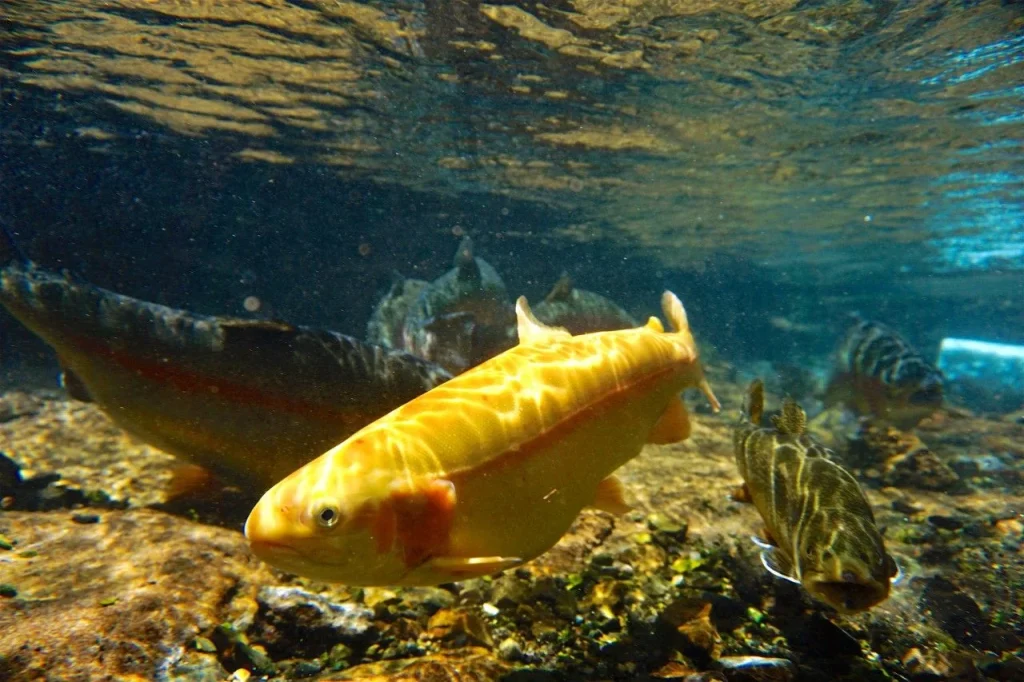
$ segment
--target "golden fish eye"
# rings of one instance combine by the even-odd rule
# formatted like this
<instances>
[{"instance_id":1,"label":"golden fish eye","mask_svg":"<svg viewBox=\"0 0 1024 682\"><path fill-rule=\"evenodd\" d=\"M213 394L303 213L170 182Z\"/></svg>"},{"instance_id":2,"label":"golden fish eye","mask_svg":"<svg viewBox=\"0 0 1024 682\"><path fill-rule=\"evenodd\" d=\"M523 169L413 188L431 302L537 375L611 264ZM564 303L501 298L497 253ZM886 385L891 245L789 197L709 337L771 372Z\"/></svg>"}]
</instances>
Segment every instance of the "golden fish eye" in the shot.
<instances>
[{"instance_id":1,"label":"golden fish eye","mask_svg":"<svg viewBox=\"0 0 1024 682\"><path fill-rule=\"evenodd\" d=\"M341 515L339 509L334 505L327 503L323 503L314 510L313 518L318 525L323 528L331 528L337 524Z\"/></svg>"}]
</instances>

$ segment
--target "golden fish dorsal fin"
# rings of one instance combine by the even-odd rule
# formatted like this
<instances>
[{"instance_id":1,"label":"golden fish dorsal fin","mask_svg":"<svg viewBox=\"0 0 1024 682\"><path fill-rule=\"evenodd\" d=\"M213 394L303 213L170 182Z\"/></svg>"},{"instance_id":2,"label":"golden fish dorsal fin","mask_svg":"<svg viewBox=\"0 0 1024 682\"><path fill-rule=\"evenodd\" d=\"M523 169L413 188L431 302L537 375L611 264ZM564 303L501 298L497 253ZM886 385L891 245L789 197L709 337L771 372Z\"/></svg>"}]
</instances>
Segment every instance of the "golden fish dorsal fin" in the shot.
<instances>
[{"instance_id":1,"label":"golden fish dorsal fin","mask_svg":"<svg viewBox=\"0 0 1024 682\"><path fill-rule=\"evenodd\" d=\"M516 308L518 339L520 344L530 344L543 343L550 340L561 338L568 338L572 335L565 329L561 327L553 327L545 325L536 319L530 308L525 296L520 296L516 303Z\"/></svg>"},{"instance_id":2,"label":"golden fish dorsal fin","mask_svg":"<svg viewBox=\"0 0 1024 682\"><path fill-rule=\"evenodd\" d=\"M798 436L803 434L806 428L806 414L802 408L791 398L787 398L784 402L781 414L772 417L772 422L775 427L780 433Z\"/></svg>"},{"instance_id":3,"label":"golden fish dorsal fin","mask_svg":"<svg viewBox=\"0 0 1024 682\"><path fill-rule=\"evenodd\" d=\"M658 333L663 333L665 330L663 325L660 319L654 316L651 316L645 326L646 328Z\"/></svg>"}]
</instances>

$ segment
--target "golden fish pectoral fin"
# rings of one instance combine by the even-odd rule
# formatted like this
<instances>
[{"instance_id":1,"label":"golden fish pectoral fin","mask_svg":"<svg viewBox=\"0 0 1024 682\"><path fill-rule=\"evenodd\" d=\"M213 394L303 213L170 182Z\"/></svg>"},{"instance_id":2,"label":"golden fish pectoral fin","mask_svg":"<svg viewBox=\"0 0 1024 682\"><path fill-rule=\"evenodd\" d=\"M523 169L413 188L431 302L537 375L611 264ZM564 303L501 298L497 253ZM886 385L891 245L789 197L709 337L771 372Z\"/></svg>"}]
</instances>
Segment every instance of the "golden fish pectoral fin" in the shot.
<instances>
[{"instance_id":1,"label":"golden fish pectoral fin","mask_svg":"<svg viewBox=\"0 0 1024 682\"><path fill-rule=\"evenodd\" d=\"M520 296L516 303L517 328L519 344L527 344L544 343L550 340L561 338L568 338L572 336L564 327L555 327L544 325L534 315L524 295Z\"/></svg>"},{"instance_id":2,"label":"golden fish pectoral fin","mask_svg":"<svg viewBox=\"0 0 1024 682\"><path fill-rule=\"evenodd\" d=\"M773 575L784 580L798 584L800 584L800 580L795 577L794 568L791 561L788 556L777 547L773 545L763 546L760 557L762 564L767 571Z\"/></svg>"},{"instance_id":3,"label":"golden fish pectoral fin","mask_svg":"<svg viewBox=\"0 0 1024 682\"><path fill-rule=\"evenodd\" d=\"M461 557L442 556L431 558L418 567L417 571L429 572L444 576L448 576L448 580L463 580L490 575L521 565L525 560L519 557L504 557L500 556L478 557Z\"/></svg>"},{"instance_id":4,"label":"golden fish pectoral fin","mask_svg":"<svg viewBox=\"0 0 1024 682\"><path fill-rule=\"evenodd\" d=\"M612 475L602 480L598 485L594 499L590 506L616 515L621 515L630 511L633 508L624 501L623 488L621 481L616 476Z\"/></svg>"},{"instance_id":5,"label":"golden fish pectoral fin","mask_svg":"<svg viewBox=\"0 0 1024 682\"><path fill-rule=\"evenodd\" d=\"M445 479L432 478L409 484L396 485L389 496L379 507L378 518L387 518L388 523L383 525L393 527L393 539L399 543L405 565L409 567L419 566L432 557L443 556L449 549L450 535L457 499L455 484ZM378 544L381 550L389 551L392 542L383 542ZM385 532L390 529L382 527Z\"/></svg>"},{"instance_id":6,"label":"golden fish pectoral fin","mask_svg":"<svg viewBox=\"0 0 1024 682\"><path fill-rule=\"evenodd\" d=\"M686 409L680 397L676 396L668 405L651 431L647 439L648 444L666 444L678 442L686 439L690 434L690 420Z\"/></svg>"}]
</instances>

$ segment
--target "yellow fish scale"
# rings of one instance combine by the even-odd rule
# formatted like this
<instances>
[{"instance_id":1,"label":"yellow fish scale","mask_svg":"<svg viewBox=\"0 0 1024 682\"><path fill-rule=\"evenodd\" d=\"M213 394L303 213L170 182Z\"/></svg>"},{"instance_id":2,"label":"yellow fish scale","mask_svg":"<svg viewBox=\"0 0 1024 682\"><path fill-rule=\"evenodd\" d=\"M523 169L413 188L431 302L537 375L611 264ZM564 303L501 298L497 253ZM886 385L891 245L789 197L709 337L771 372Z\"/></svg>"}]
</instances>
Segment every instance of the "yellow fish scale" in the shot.
<instances>
[{"instance_id":1,"label":"yellow fish scale","mask_svg":"<svg viewBox=\"0 0 1024 682\"><path fill-rule=\"evenodd\" d=\"M246 528L255 552L272 563L309 576L357 584L431 584L494 572L533 558L557 542L583 506L594 502L603 479L639 452L664 413L680 414L675 439L685 437L685 414L677 396L686 385L707 388L681 305L673 311L678 331L666 334L657 320L636 329L575 336L539 325L521 302L520 345L426 393L371 424L275 486L255 508Z\"/></svg>"}]
</instances>

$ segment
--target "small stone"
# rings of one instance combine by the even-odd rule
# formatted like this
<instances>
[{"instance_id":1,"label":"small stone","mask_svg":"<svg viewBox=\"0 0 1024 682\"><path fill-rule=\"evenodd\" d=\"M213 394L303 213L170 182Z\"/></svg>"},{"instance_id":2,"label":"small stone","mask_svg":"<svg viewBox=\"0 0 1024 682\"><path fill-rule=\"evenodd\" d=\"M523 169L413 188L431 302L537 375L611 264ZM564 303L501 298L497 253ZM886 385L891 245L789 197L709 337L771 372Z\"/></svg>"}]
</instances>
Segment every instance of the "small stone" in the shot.
<instances>
[{"instance_id":1,"label":"small stone","mask_svg":"<svg viewBox=\"0 0 1024 682\"><path fill-rule=\"evenodd\" d=\"M904 499L897 499L892 502L891 506L893 510L902 514L913 515L921 512L923 509Z\"/></svg>"},{"instance_id":2,"label":"small stone","mask_svg":"<svg viewBox=\"0 0 1024 682\"><path fill-rule=\"evenodd\" d=\"M688 533L688 524L684 521L679 520L662 513L654 513L648 517L647 524L650 529L669 537L674 540L681 543L685 541Z\"/></svg>"},{"instance_id":3,"label":"small stone","mask_svg":"<svg viewBox=\"0 0 1024 682\"><path fill-rule=\"evenodd\" d=\"M901 659L902 664L910 676L911 680L917 681L934 680L975 679L976 674L973 663L967 655L954 652L944 652L935 647L927 647L923 650L915 647L908 650Z\"/></svg>"},{"instance_id":4,"label":"small stone","mask_svg":"<svg viewBox=\"0 0 1024 682\"><path fill-rule=\"evenodd\" d=\"M512 662L516 662L524 660L524 656L522 648L518 641L511 637L509 637L501 641L498 647L498 655L503 659Z\"/></svg>"},{"instance_id":5,"label":"small stone","mask_svg":"<svg viewBox=\"0 0 1024 682\"><path fill-rule=\"evenodd\" d=\"M931 613L937 625L961 645L980 647L984 646L988 635L989 625L980 607L974 599L952 582L940 576L936 576L927 580L920 599L920 608Z\"/></svg>"},{"instance_id":6,"label":"small stone","mask_svg":"<svg viewBox=\"0 0 1024 682\"><path fill-rule=\"evenodd\" d=\"M363 605L349 602L336 602L323 595L293 586L269 586L261 589L256 597L260 610L256 631L249 634L257 641L261 641L278 657L315 658L327 652L328 647L340 641L352 644L368 643L378 636L373 624L374 611Z\"/></svg>"},{"instance_id":7,"label":"small stone","mask_svg":"<svg viewBox=\"0 0 1024 682\"><path fill-rule=\"evenodd\" d=\"M107 597L99 601L99 605L105 607L113 605L117 603L118 599L117 597Z\"/></svg>"},{"instance_id":8,"label":"small stone","mask_svg":"<svg viewBox=\"0 0 1024 682\"><path fill-rule=\"evenodd\" d=\"M481 609L484 614L489 617L497 617L500 613L500 609L494 605L488 602L486 602L481 605Z\"/></svg>"},{"instance_id":9,"label":"small stone","mask_svg":"<svg viewBox=\"0 0 1024 682\"><path fill-rule=\"evenodd\" d=\"M957 530L963 527L963 522L956 518L948 516L938 515L930 515L927 520L930 524L938 528L945 530Z\"/></svg>"},{"instance_id":10,"label":"small stone","mask_svg":"<svg viewBox=\"0 0 1024 682\"><path fill-rule=\"evenodd\" d=\"M424 635L427 639L441 640L456 646L464 646L468 643L489 648L494 646L489 630L485 622L473 611L463 608L456 609L445 609L437 612L428 622L426 631Z\"/></svg>"},{"instance_id":11,"label":"small stone","mask_svg":"<svg viewBox=\"0 0 1024 682\"><path fill-rule=\"evenodd\" d=\"M344 644L336 644L330 651L327 656L327 665L331 670L336 671L340 670L348 666L353 654L351 648Z\"/></svg>"},{"instance_id":12,"label":"small stone","mask_svg":"<svg viewBox=\"0 0 1024 682\"><path fill-rule=\"evenodd\" d=\"M293 676L299 678L311 677L319 674L322 670L321 664L315 660L300 660L291 669L290 671Z\"/></svg>"},{"instance_id":13,"label":"small stone","mask_svg":"<svg viewBox=\"0 0 1024 682\"><path fill-rule=\"evenodd\" d=\"M720 655L722 647L722 640L710 617L712 609L712 603L700 599L690 598L682 598L668 605L659 617L661 624L667 628L670 634L668 638L674 648L684 655L691 658L702 667Z\"/></svg>"},{"instance_id":14,"label":"small stone","mask_svg":"<svg viewBox=\"0 0 1024 682\"><path fill-rule=\"evenodd\" d=\"M883 483L888 486L899 487L909 487L927 490L945 491L950 489L960 481L960 477L948 466L944 463L929 449L922 447L891 458L886 464L886 469L883 475Z\"/></svg>"},{"instance_id":15,"label":"small stone","mask_svg":"<svg viewBox=\"0 0 1024 682\"><path fill-rule=\"evenodd\" d=\"M77 513L72 515L71 520L76 523L86 525L99 523L100 519L100 515L93 513Z\"/></svg>"},{"instance_id":16,"label":"small stone","mask_svg":"<svg viewBox=\"0 0 1024 682\"><path fill-rule=\"evenodd\" d=\"M277 671L277 667L267 654L259 648L251 645L241 643L236 645L236 651L246 660L252 665L252 671L261 675L268 675L273 674Z\"/></svg>"},{"instance_id":17,"label":"small stone","mask_svg":"<svg viewBox=\"0 0 1024 682\"><path fill-rule=\"evenodd\" d=\"M17 596L17 589L12 585L4 583L6 584L0 584L0 597L9 598L13 598Z\"/></svg>"},{"instance_id":18,"label":"small stone","mask_svg":"<svg viewBox=\"0 0 1024 682\"><path fill-rule=\"evenodd\" d=\"M7 550L12 550L14 546L13 542L3 534L0 534L0 549Z\"/></svg>"},{"instance_id":19,"label":"small stone","mask_svg":"<svg viewBox=\"0 0 1024 682\"><path fill-rule=\"evenodd\" d=\"M194 638L193 643L194 648L199 651L209 653L215 653L217 649L213 642L209 638L198 636Z\"/></svg>"},{"instance_id":20,"label":"small stone","mask_svg":"<svg viewBox=\"0 0 1024 682\"><path fill-rule=\"evenodd\" d=\"M723 656L714 663L723 672L728 682L789 682L795 678L796 668L792 662L786 659L755 656Z\"/></svg>"}]
</instances>

